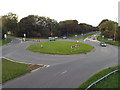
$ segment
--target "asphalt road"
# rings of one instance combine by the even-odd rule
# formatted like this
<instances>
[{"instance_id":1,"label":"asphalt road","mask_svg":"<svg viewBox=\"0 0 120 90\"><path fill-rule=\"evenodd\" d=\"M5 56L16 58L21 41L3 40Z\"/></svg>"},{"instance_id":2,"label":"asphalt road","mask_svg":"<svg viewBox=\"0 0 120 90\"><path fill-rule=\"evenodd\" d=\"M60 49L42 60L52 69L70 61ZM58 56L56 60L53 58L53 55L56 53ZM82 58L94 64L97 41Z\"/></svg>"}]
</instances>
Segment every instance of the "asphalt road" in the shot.
<instances>
[{"instance_id":1,"label":"asphalt road","mask_svg":"<svg viewBox=\"0 0 120 90\"><path fill-rule=\"evenodd\" d=\"M14 79L7 82L3 84L3 88L76 88L85 81L91 76L97 72L105 68L119 64L118 63L118 48L115 46L108 45L107 47L101 47L98 42L91 41L87 41L86 39L85 43L87 43L93 45L96 49L90 53L77 55L52 55L46 54L34 53L30 51L26 50L26 49L28 46L33 44L37 42L32 41L22 42L18 39L13 39L13 40L10 44L3 46L2 51L2 56L13 60L16 61L28 63L39 64L50 65L50 67L44 68L42 68L34 72L29 73L25 75ZM41 40L41 42L47 41L49 40ZM82 39L80 42L84 42ZM67 40L70 41L72 40Z\"/></svg>"}]
</instances>

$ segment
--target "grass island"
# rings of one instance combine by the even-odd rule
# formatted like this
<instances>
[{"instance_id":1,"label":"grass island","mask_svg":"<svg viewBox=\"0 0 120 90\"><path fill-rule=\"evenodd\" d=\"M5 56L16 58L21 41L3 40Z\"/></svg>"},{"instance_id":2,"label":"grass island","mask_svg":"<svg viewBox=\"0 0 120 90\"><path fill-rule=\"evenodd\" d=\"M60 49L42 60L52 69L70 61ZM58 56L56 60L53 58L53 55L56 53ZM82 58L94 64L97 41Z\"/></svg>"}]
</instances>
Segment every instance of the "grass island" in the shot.
<instances>
[{"instance_id":1,"label":"grass island","mask_svg":"<svg viewBox=\"0 0 120 90\"><path fill-rule=\"evenodd\" d=\"M84 43L80 43L79 41L79 43L70 41L49 41L47 42L43 42L32 45L27 48L28 50L39 53L53 54L64 55L78 54L90 52L94 47L90 45Z\"/></svg>"}]
</instances>

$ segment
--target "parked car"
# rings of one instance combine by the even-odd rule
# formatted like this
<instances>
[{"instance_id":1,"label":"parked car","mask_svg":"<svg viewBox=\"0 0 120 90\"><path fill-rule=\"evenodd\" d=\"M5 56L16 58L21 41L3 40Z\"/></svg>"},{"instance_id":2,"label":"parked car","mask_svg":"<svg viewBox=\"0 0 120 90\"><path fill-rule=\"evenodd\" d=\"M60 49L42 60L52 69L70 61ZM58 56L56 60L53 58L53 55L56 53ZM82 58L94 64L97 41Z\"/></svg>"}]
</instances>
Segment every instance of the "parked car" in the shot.
<instances>
[{"instance_id":1,"label":"parked car","mask_svg":"<svg viewBox=\"0 0 120 90\"><path fill-rule=\"evenodd\" d=\"M68 39L68 37L63 37L63 39Z\"/></svg>"},{"instance_id":2,"label":"parked car","mask_svg":"<svg viewBox=\"0 0 120 90\"><path fill-rule=\"evenodd\" d=\"M49 37L49 41L55 41L57 39L54 37Z\"/></svg>"},{"instance_id":3,"label":"parked car","mask_svg":"<svg viewBox=\"0 0 120 90\"><path fill-rule=\"evenodd\" d=\"M105 47L106 47L107 44L103 43L105 42L100 42L100 46Z\"/></svg>"}]
</instances>

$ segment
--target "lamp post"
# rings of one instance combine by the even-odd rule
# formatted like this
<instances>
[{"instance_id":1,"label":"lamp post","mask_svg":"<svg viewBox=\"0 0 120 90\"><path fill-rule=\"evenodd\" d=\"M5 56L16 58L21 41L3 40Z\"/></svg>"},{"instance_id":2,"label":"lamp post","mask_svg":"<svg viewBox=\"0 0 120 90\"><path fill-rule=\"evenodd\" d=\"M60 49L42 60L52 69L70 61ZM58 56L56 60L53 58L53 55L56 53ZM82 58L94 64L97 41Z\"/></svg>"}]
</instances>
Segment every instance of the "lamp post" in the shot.
<instances>
[{"instance_id":1,"label":"lamp post","mask_svg":"<svg viewBox=\"0 0 120 90\"><path fill-rule=\"evenodd\" d=\"M114 42L116 38L116 34L117 24L117 18L115 18L115 22L116 20L115 25L114 36Z\"/></svg>"}]
</instances>

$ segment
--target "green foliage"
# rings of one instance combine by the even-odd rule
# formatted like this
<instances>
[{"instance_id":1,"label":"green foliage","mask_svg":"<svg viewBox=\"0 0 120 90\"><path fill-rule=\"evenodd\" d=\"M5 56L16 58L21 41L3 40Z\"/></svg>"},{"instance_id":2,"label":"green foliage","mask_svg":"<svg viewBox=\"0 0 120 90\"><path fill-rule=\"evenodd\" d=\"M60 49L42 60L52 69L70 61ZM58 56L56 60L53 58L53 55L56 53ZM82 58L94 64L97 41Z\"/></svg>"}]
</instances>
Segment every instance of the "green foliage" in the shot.
<instances>
[{"instance_id":1,"label":"green foliage","mask_svg":"<svg viewBox=\"0 0 120 90\"><path fill-rule=\"evenodd\" d=\"M11 13L7 13L9 14L2 16L2 34L4 34L8 32L9 31L13 34L15 34L17 29L18 18L16 14Z\"/></svg>"},{"instance_id":2,"label":"green foliage","mask_svg":"<svg viewBox=\"0 0 120 90\"><path fill-rule=\"evenodd\" d=\"M26 33L27 35L27 37L46 37L50 36L51 33L55 33L53 31L56 29L57 21L56 21L53 19L51 19L47 17L42 17L35 15L29 15L29 16L22 18L19 23L19 30L17 35L20 36L24 37L23 36L23 34Z\"/></svg>"},{"instance_id":3,"label":"green foliage","mask_svg":"<svg viewBox=\"0 0 120 90\"><path fill-rule=\"evenodd\" d=\"M103 35L107 38L114 38L112 39L118 40L118 34L119 36L118 31L118 23L110 20L103 20L99 25L99 30L101 31L101 35Z\"/></svg>"},{"instance_id":4,"label":"green foliage","mask_svg":"<svg viewBox=\"0 0 120 90\"><path fill-rule=\"evenodd\" d=\"M55 20L54 19L50 19L49 17L40 16L36 15L28 15L28 16L21 19L19 23L18 20L18 19L17 15L12 13L8 13L7 15L2 16L2 27L3 35L9 31L13 34L12 35L20 37L24 37L24 32L27 36L28 37L41 37L58 36L67 36L77 34L86 33L92 31L98 31L98 28L84 23L78 24L78 21L76 20L70 20L60 21L59 23Z\"/></svg>"},{"instance_id":5,"label":"green foliage","mask_svg":"<svg viewBox=\"0 0 120 90\"><path fill-rule=\"evenodd\" d=\"M88 24L83 23L79 24L78 25L78 21L76 20L67 20L59 22L58 29L61 33L62 36L67 36L75 34L87 33L93 31L97 31L98 30L97 27L94 27Z\"/></svg>"},{"instance_id":6,"label":"green foliage","mask_svg":"<svg viewBox=\"0 0 120 90\"><path fill-rule=\"evenodd\" d=\"M79 54L88 52L92 50L93 48L93 46L87 44L74 42L68 41L47 41L49 42L44 42L38 43L34 45L29 46L27 49L34 52L42 53L55 54L59 54L63 55L66 54L64 55L75 54ZM81 45L80 46L73 48L70 47L76 45L77 44L77 45ZM40 46L43 45L43 47Z\"/></svg>"}]
</instances>

